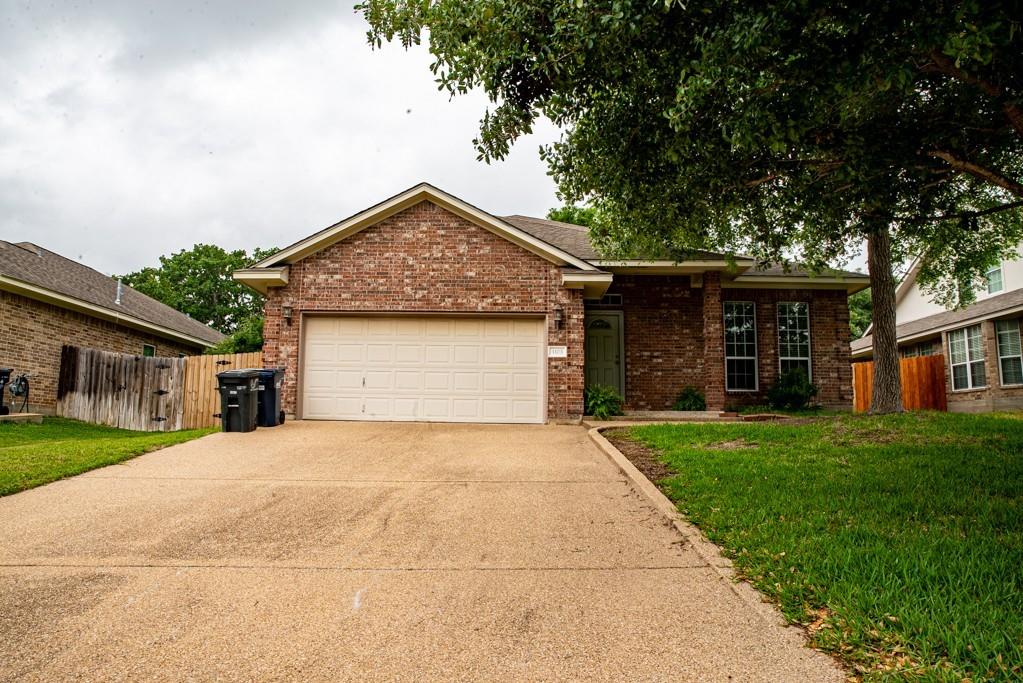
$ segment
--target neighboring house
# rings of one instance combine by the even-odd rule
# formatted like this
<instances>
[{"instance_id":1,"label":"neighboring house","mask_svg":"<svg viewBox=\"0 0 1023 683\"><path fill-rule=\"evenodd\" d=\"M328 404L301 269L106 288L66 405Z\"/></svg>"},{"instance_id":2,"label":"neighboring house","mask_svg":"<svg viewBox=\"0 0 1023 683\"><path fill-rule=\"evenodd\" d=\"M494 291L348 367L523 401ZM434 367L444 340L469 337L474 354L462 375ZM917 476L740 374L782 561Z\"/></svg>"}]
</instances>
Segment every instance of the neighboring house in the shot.
<instances>
[{"instance_id":1,"label":"neighboring house","mask_svg":"<svg viewBox=\"0 0 1023 683\"><path fill-rule=\"evenodd\" d=\"M943 355L946 367L946 392L949 411L971 412L1023 408L1023 362L1020 339L1023 314L1023 259L1006 260L987 272L985 287L977 293L975 303L958 310L949 310L936 303L922 291L917 281L920 264L915 262L896 290L896 331L901 356ZM856 361L872 359L872 337L869 327L864 337L850 343L853 357Z\"/></svg>"},{"instance_id":2,"label":"neighboring house","mask_svg":"<svg viewBox=\"0 0 1023 683\"><path fill-rule=\"evenodd\" d=\"M28 242L13 243L0 240L0 367L14 369L16 375L27 371L31 376L31 407L39 412L52 413L56 407L58 378L62 346L68 344L136 355L174 356L198 354L222 339L222 334L155 300L95 270Z\"/></svg>"},{"instance_id":3,"label":"neighboring house","mask_svg":"<svg viewBox=\"0 0 1023 683\"><path fill-rule=\"evenodd\" d=\"M584 385L595 382L618 388L630 409L668 409L687 384L705 392L708 409L762 401L783 367L807 367L825 405L848 408L852 400L847 294L867 287L866 275L836 272L817 277L775 268L757 271L751 260L704 252L685 262L654 260L605 261L592 249L586 228L541 219L491 215L427 184L420 184L296 243L234 276L266 295L265 362L286 367L284 409L300 418L480 422L540 422L578 419L583 410Z\"/></svg>"}]
</instances>

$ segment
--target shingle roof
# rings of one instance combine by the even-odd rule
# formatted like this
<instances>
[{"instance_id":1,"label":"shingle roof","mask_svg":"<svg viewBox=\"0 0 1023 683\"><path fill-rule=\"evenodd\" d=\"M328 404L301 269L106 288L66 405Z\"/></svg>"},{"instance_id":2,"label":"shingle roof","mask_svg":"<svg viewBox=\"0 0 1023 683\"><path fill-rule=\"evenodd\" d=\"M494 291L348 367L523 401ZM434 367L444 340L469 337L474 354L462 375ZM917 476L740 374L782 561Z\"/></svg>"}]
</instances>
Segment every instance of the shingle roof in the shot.
<instances>
[{"instance_id":1,"label":"shingle roof","mask_svg":"<svg viewBox=\"0 0 1023 683\"><path fill-rule=\"evenodd\" d=\"M518 215L500 217L505 221L520 229L581 259L588 261L593 261L603 259L592 246L586 227L562 222ZM694 259L707 260L725 260L728 256L720 253L707 251L696 251L690 257ZM639 256L638 258L654 260L656 257Z\"/></svg>"},{"instance_id":2,"label":"shingle roof","mask_svg":"<svg viewBox=\"0 0 1023 683\"><path fill-rule=\"evenodd\" d=\"M896 327L897 339L924 334L931 330L937 331L957 323L979 318L994 317L1004 311L1023 306L1023 289L1017 289L978 301L962 309L942 312L904 323ZM851 348L854 352L872 348L872 334L851 342Z\"/></svg>"},{"instance_id":3,"label":"shingle roof","mask_svg":"<svg viewBox=\"0 0 1023 683\"><path fill-rule=\"evenodd\" d=\"M212 344L224 339L224 335L176 310L125 285L122 290L121 305L116 304L117 281L89 267L27 242L12 243L0 240L0 275L4 276L103 308L114 313L130 316Z\"/></svg>"},{"instance_id":4,"label":"shingle roof","mask_svg":"<svg viewBox=\"0 0 1023 683\"><path fill-rule=\"evenodd\" d=\"M589 261L601 260L601 257L593 247L589 239L588 231L586 227L546 219L515 215L501 217L504 221L579 258ZM781 263L773 263L763 268L751 268L743 272L743 277L864 277L863 273L834 269L829 269L823 272L814 274L797 264L790 264L787 271ZM697 251L692 254L690 258L704 260L727 260L730 255L709 251Z\"/></svg>"}]
</instances>

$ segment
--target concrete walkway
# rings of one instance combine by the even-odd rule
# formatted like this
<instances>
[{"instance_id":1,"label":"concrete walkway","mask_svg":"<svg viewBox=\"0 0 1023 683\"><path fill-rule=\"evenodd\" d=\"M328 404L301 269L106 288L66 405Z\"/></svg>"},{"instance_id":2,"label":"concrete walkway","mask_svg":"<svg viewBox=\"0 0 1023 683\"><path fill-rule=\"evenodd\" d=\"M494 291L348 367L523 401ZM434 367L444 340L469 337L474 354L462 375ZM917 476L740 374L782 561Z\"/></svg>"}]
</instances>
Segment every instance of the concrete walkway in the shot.
<instances>
[{"instance_id":1,"label":"concrete walkway","mask_svg":"<svg viewBox=\"0 0 1023 683\"><path fill-rule=\"evenodd\" d=\"M624 480L578 427L328 423L303 422L249 434L218 434L0 500L0 680L406 680L839 681L844 677L828 658L803 647L802 635L752 610Z\"/></svg>"}]
</instances>

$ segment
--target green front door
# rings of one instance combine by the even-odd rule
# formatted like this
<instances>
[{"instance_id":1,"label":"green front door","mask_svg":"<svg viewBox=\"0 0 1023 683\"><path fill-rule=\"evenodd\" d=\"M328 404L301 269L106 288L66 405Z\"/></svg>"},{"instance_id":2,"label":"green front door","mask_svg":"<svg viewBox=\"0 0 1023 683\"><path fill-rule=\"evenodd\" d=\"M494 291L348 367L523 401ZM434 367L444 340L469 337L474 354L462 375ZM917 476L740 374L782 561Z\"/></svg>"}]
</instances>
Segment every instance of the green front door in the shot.
<instances>
[{"instance_id":1,"label":"green front door","mask_svg":"<svg viewBox=\"0 0 1023 683\"><path fill-rule=\"evenodd\" d=\"M607 312L605 313L590 313L585 316L585 380L587 386L602 385L614 387L620 395L624 395L624 375L622 362L622 317L620 312Z\"/></svg>"}]
</instances>

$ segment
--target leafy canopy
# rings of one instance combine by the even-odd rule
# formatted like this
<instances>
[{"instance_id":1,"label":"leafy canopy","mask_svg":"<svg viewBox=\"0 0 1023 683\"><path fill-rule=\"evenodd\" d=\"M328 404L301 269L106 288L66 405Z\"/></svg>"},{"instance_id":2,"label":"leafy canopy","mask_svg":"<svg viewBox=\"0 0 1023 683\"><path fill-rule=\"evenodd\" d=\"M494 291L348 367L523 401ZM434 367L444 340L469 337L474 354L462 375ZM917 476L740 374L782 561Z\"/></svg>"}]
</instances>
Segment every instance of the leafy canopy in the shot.
<instances>
[{"instance_id":1,"label":"leafy canopy","mask_svg":"<svg viewBox=\"0 0 1023 683\"><path fill-rule=\"evenodd\" d=\"M255 292L232 278L233 271L269 256L277 250L256 248L248 255L245 250L226 251L215 245L198 244L190 249L160 257L160 266L146 267L123 276L124 283L143 293L176 309L203 323L230 335L243 325L251 325L250 319L262 316L263 299Z\"/></svg>"},{"instance_id":2,"label":"leafy canopy","mask_svg":"<svg viewBox=\"0 0 1023 683\"><path fill-rule=\"evenodd\" d=\"M595 215L596 210L592 207L579 206L573 205L567 205L551 209L547 212L546 219L587 227L594 223Z\"/></svg>"},{"instance_id":3,"label":"leafy canopy","mask_svg":"<svg viewBox=\"0 0 1023 683\"><path fill-rule=\"evenodd\" d=\"M541 115L563 128L562 139L542 151L564 199L597 207L593 231L604 252L738 250L772 261L794 254L815 268L846 258L867 234L890 228L895 259L924 255L921 281L935 287L940 280L976 281L986 266L1009 252L1023 237L1023 80L1022 1L866 0L861 2L708 0L672 1L582 0L365 0L359 7L370 24L370 42L418 43L427 30L438 83L454 95L480 87L492 98L475 143L483 160L501 159ZM973 287L947 286L937 289L950 304Z\"/></svg>"}]
</instances>

